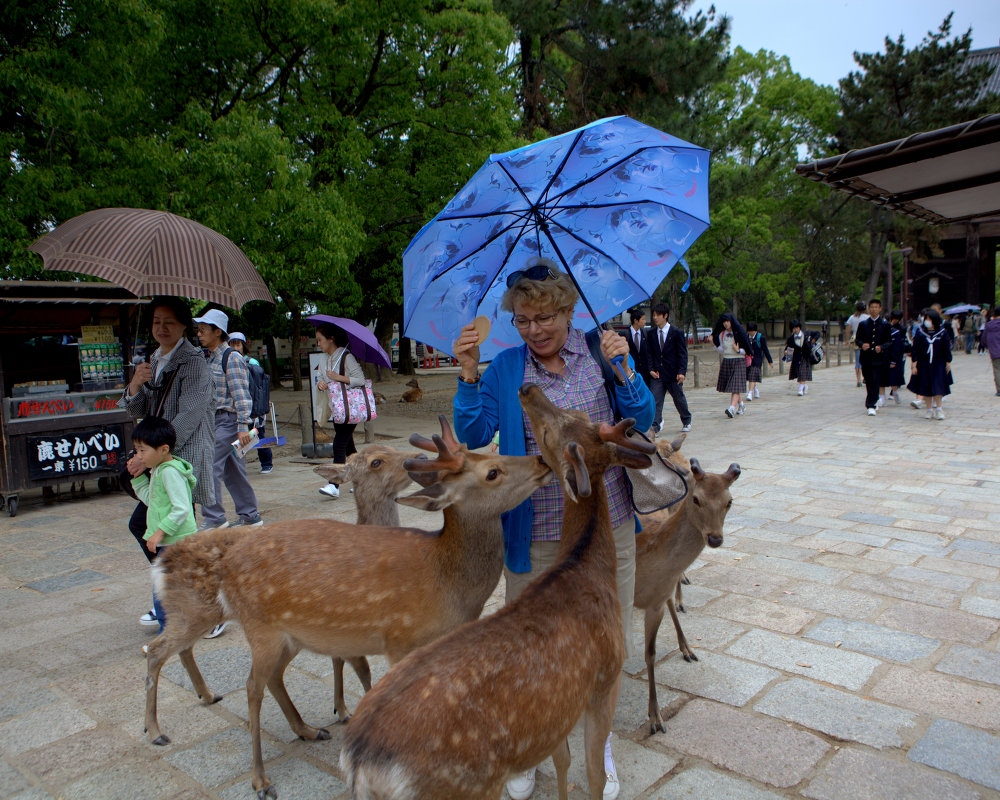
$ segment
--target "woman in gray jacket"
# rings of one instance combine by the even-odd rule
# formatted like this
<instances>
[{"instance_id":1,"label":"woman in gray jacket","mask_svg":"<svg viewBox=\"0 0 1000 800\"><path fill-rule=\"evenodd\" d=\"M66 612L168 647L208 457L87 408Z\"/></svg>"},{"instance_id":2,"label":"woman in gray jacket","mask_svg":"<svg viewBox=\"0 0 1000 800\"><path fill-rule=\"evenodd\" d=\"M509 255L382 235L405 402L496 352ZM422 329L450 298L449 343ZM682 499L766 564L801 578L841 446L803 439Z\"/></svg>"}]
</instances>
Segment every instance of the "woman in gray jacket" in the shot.
<instances>
[{"instance_id":1,"label":"woman in gray jacket","mask_svg":"<svg viewBox=\"0 0 1000 800\"><path fill-rule=\"evenodd\" d=\"M365 379L363 371L355 356L347 349L349 340L345 331L329 322L318 326L316 332L317 347L326 354L325 373L319 376L316 388L324 394L326 407L323 412L328 414L333 422L330 400L331 385L335 383L343 384L349 387L361 387L365 385ZM334 422L333 459L334 463L343 464L349 455L356 452L353 436L356 424L346 422L342 423ZM319 489L320 493L333 498L339 497L339 487L333 483L330 483Z\"/></svg>"},{"instance_id":2,"label":"woman in gray jacket","mask_svg":"<svg viewBox=\"0 0 1000 800\"><path fill-rule=\"evenodd\" d=\"M176 432L175 455L191 463L197 482L193 491L194 504L212 504L215 498L212 472L215 444L214 399L214 381L201 349L193 345L188 337L194 334L191 311L180 297L161 296L153 299L148 308L151 318L151 332L158 345L149 362L139 364L118 406L125 408L134 419L157 415L171 422ZM129 522L129 528L148 560L152 562L156 554L147 551L143 537L146 529L146 506L139 502ZM153 610L141 618L142 623L153 626L159 625ZM129 471L136 475L143 470L137 459L129 461Z\"/></svg>"}]
</instances>

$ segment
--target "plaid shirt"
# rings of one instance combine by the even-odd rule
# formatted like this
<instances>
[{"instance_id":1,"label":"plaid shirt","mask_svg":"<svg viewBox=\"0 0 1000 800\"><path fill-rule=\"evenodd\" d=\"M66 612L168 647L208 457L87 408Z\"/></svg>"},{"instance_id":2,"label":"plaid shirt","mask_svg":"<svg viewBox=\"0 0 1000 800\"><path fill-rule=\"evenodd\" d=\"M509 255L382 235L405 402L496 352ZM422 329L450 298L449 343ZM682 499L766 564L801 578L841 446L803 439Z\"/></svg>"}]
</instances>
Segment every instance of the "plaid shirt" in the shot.
<instances>
[{"instance_id":1,"label":"plaid shirt","mask_svg":"<svg viewBox=\"0 0 1000 800\"><path fill-rule=\"evenodd\" d=\"M252 406L252 400L249 390L249 371L244 359L240 354L224 343L207 355L208 364L214 378L215 388L215 411L231 411L237 414L237 424L249 427L252 421L250 417ZM231 349L224 374L222 366L224 352Z\"/></svg>"},{"instance_id":2,"label":"plaid shirt","mask_svg":"<svg viewBox=\"0 0 1000 800\"><path fill-rule=\"evenodd\" d=\"M606 391L601 369L590 354L583 332L574 328L560 352L566 366L562 375L551 373L539 364L528 349L523 378L524 383L536 383L556 406L581 410L587 413L593 422L614 423L614 416ZM531 497L533 509L532 541L556 541L560 539L563 511L563 492L557 479L533 492ZM625 482L624 470L620 467L611 467L604 476L612 527L617 527L633 516ZM540 452L527 416L523 415L527 454L537 456Z\"/></svg>"}]
</instances>

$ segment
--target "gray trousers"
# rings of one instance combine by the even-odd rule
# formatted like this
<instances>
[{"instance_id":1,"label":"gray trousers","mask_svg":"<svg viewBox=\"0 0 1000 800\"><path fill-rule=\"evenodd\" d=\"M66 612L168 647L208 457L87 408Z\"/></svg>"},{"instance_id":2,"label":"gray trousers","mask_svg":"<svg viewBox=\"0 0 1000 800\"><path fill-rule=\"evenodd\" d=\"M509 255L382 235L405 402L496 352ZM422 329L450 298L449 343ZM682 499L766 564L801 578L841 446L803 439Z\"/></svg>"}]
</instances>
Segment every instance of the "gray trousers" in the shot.
<instances>
[{"instance_id":1,"label":"gray trousers","mask_svg":"<svg viewBox=\"0 0 1000 800\"><path fill-rule=\"evenodd\" d=\"M221 524L226 518L222 502L222 488L223 482L233 499L237 515L245 520L257 516L257 499L248 479L244 459L237 456L232 449L231 443L237 439L238 428L236 414L231 412L215 412L215 449L213 473L216 499L215 504L202 506L202 513L205 523L213 526Z\"/></svg>"},{"instance_id":2,"label":"gray trousers","mask_svg":"<svg viewBox=\"0 0 1000 800\"><path fill-rule=\"evenodd\" d=\"M635 518L631 517L612 531L615 541L618 561L616 575L618 594L622 612L622 620L624 628L626 659L639 654L632 633L632 621L634 600L636 549L635 539L636 535ZM560 541L537 541L530 544L531 571L526 573L514 573L505 567L505 603L509 604L535 579L556 562Z\"/></svg>"},{"instance_id":3,"label":"gray trousers","mask_svg":"<svg viewBox=\"0 0 1000 800\"><path fill-rule=\"evenodd\" d=\"M992 363L993 373L996 391L999 396L1000 394L1000 358L995 359L991 359Z\"/></svg>"}]
</instances>

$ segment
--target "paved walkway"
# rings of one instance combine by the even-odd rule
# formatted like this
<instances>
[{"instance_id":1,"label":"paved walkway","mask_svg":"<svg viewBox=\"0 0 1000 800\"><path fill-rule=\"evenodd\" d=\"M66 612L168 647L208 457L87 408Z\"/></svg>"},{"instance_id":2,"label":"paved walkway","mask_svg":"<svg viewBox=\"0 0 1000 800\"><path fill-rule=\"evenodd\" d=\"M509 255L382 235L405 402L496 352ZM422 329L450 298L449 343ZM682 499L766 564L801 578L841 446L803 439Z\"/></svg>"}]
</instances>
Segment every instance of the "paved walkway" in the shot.
<instances>
[{"instance_id":1,"label":"paved walkway","mask_svg":"<svg viewBox=\"0 0 1000 800\"><path fill-rule=\"evenodd\" d=\"M690 392L695 428L683 449L710 471L723 471L732 460L743 466L721 549L704 552L685 591L684 628L701 661L687 664L679 657L669 621L661 629L657 678L667 733L647 734L645 669L640 661L630 661L614 725L623 800L680 798L770 800L777 798L1000 798L1000 406L985 357L955 355L956 393L946 403L946 421L928 421L904 405L868 418L850 367L818 370L809 395L800 399L785 379L769 379L744 418L724 418L725 399L708 388ZM239 629L198 645L197 657L210 686L226 698L212 708L198 704L176 659L167 665L160 686L160 718L173 743L164 749L146 744L142 730L145 664L139 648L151 635L137 620L150 605L148 568L125 527L131 505L121 496L63 497L51 503L25 500L17 518L0 517L0 783L10 800L53 798L252 798L245 692L249 655ZM337 766L343 727L327 742L296 741L270 696L263 710L266 767L283 800L347 797ZM265 520L327 515L350 519L355 511L349 495L335 502L322 499L309 466L281 460L272 476L254 476ZM333 718L330 660L303 653L288 670L288 688L309 721L322 724ZM572 798L586 798L580 736L573 743ZM408 434L414 422L385 409L378 432ZM550 762L542 766L536 798L556 797ZM404 508L404 521L434 526L433 516ZM349 704L357 704L359 687L351 676Z\"/></svg>"}]
</instances>

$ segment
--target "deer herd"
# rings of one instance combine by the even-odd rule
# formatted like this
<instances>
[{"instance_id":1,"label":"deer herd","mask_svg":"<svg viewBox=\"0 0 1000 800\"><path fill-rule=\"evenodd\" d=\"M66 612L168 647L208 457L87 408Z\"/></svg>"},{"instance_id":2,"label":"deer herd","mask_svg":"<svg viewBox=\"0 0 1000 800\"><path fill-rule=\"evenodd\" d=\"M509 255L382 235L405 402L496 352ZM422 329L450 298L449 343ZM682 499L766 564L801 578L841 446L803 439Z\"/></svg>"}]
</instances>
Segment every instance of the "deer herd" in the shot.
<instances>
[{"instance_id":1,"label":"deer herd","mask_svg":"<svg viewBox=\"0 0 1000 800\"><path fill-rule=\"evenodd\" d=\"M256 529L240 528L200 532L164 550L154 565L155 588L168 615L165 630L148 646L145 727L152 744L169 744L157 721L157 683L162 666L177 653L201 701L217 702L196 665L192 646L219 621L239 621L253 656L247 690L253 762L251 782L260 799L278 797L264 770L260 725L261 704L267 687L296 735L307 740L330 739L330 731L304 723L284 685L284 671L303 648L333 658L335 721L347 722L339 763L354 797L367 800L417 798L497 800L508 777L553 757L560 800L568 798L569 733L582 717L587 781L591 798L601 798L604 787L603 747L611 726L624 660L624 635L615 579L616 559L603 476L610 467L648 468L656 451L688 478L688 495L668 509L643 517L636 541L635 607L644 610L650 732L663 731L655 683L656 639L665 608L669 609L683 659L698 660L680 628L681 580L705 546L720 547L738 465L713 475L679 453L684 437L654 445L625 435L633 421L596 425L584 413L557 409L535 385L520 389L520 401L536 435L541 457L475 453L457 441L443 415L440 434L427 439L414 433L410 441L422 454L373 444L344 464L316 468L328 481L352 483L358 511L355 525L322 518L281 522ZM504 569L501 517L554 478L562 486L565 508L558 561L514 601L492 615L481 614ZM398 504L443 513L443 526L434 532L400 525ZM350 663L366 692L352 717L347 711L343 686L344 663ZM367 655L384 654L391 668L373 688ZM413 481L421 488L403 495Z\"/></svg>"}]
</instances>

